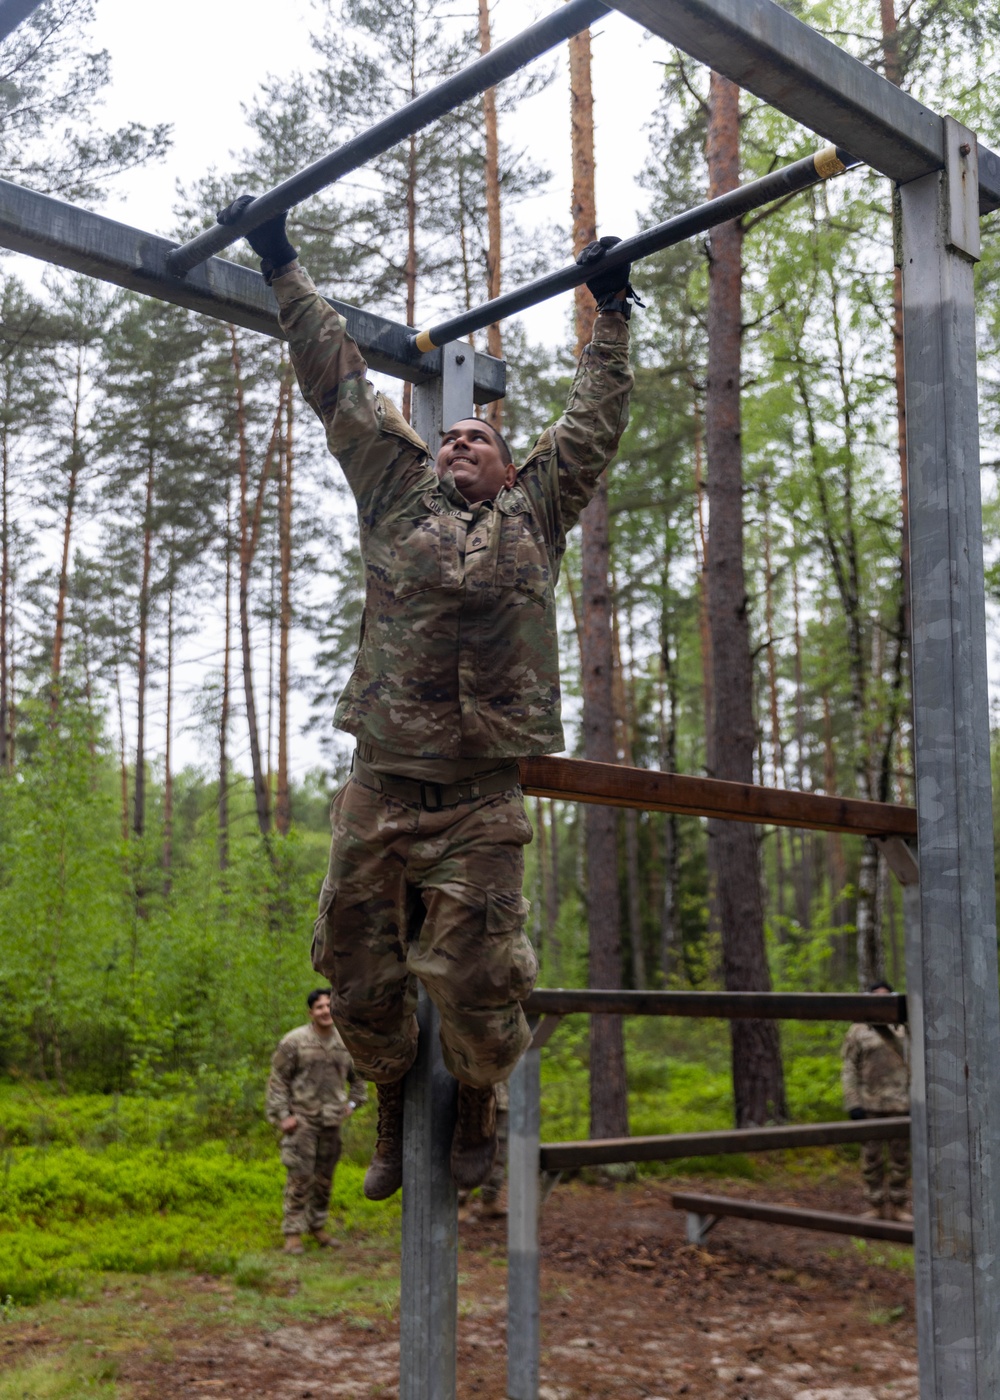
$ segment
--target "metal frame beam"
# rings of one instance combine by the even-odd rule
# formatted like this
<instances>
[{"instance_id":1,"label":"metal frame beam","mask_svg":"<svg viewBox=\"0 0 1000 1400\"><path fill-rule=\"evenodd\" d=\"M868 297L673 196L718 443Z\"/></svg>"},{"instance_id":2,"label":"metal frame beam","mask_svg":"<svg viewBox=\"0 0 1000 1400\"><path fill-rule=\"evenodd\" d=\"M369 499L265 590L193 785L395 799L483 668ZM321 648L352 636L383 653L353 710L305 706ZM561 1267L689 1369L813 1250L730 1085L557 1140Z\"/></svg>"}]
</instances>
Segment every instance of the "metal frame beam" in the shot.
<instances>
[{"instance_id":1,"label":"metal frame beam","mask_svg":"<svg viewBox=\"0 0 1000 1400\"><path fill-rule=\"evenodd\" d=\"M43 0L0 0L0 44L23 23L38 7Z\"/></svg>"},{"instance_id":2,"label":"metal frame beam","mask_svg":"<svg viewBox=\"0 0 1000 1400\"><path fill-rule=\"evenodd\" d=\"M167 256L176 245L172 241L8 182L0 181L0 246L278 338L281 334L272 292L258 273L224 259L212 258L182 280L167 272ZM349 329L373 369L419 384L441 377L442 351L424 354L415 349L411 330L407 326L332 299L331 304L346 317ZM485 403L504 396L506 364L485 354L474 354L474 394L476 403Z\"/></svg>"},{"instance_id":3,"label":"metal frame beam","mask_svg":"<svg viewBox=\"0 0 1000 1400\"><path fill-rule=\"evenodd\" d=\"M941 117L770 0L611 0L614 8L760 98L897 182L904 183L944 167L945 137ZM982 214L1000 207L1000 157L982 145L979 149L979 209Z\"/></svg>"}]
</instances>

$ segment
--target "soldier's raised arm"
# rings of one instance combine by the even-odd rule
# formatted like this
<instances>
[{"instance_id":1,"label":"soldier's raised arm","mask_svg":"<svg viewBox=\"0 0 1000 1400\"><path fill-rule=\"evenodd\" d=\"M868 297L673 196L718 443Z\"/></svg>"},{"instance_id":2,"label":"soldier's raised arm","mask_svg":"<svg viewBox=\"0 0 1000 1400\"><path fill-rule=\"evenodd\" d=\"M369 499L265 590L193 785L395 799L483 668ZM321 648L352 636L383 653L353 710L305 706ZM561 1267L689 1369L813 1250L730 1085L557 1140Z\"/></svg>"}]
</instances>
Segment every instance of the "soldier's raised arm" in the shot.
<instances>
[{"instance_id":1,"label":"soldier's raised arm","mask_svg":"<svg viewBox=\"0 0 1000 1400\"><path fill-rule=\"evenodd\" d=\"M367 364L356 342L348 333L345 319L319 294L307 272L298 265L296 250L285 232L285 214L252 229L246 240L262 259L261 270L278 301L279 321L288 339L292 362L304 396L324 424L329 448L337 458L364 517L383 510L410 473L423 465L427 448L392 402L377 391L367 378ZM235 222L252 197L242 196L217 215L222 224Z\"/></svg>"},{"instance_id":2,"label":"soldier's raised arm","mask_svg":"<svg viewBox=\"0 0 1000 1400\"><path fill-rule=\"evenodd\" d=\"M626 266L602 274L597 272L586 284L596 301L598 311L591 340L580 359L563 415L541 434L526 461L520 475L523 485L532 493L547 522L550 541L559 546L595 492L601 474L613 458L628 420L628 403L634 380L629 358L629 319L632 301L638 301L629 281L630 269ZM609 236L587 246L578 257L578 263L598 265L605 254L619 239Z\"/></svg>"}]
</instances>

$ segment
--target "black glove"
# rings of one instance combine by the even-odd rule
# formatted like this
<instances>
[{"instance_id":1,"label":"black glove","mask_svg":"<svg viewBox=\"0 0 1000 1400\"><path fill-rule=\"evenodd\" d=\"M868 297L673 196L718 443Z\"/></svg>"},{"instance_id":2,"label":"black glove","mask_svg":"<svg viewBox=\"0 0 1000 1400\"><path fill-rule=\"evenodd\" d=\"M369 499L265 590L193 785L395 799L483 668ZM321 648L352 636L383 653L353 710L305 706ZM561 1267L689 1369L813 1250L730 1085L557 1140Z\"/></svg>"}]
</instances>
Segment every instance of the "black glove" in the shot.
<instances>
[{"instance_id":1,"label":"black glove","mask_svg":"<svg viewBox=\"0 0 1000 1400\"><path fill-rule=\"evenodd\" d=\"M289 241L286 232L287 213L282 213L252 229L246 236L251 247L262 260L261 271L269 284L276 268L282 267L296 259L297 251ZM238 222L248 205L253 202L254 197L244 193L217 214L217 221L223 225L232 225Z\"/></svg>"},{"instance_id":2,"label":"black glove","mask_svg":"<svg viewBox=\"0 0 1000 1400\"><path fill-rule=\"evenodd\" d=\"M610 310L621 311L628 318L631 313L630 301L642 307L642 302L632 287L630 281L631 264L624 264L612 270L597 273L585 283L594 297L599 311ZM622 241L618 236L608 235L586 245L576 259L576 263L581 266L600 263L608 250ZM620 298L616 295L625 288Z\"/></svg>"},{"instance_id":3,"label":"black glove","mask_svg":"<svg viewBox=\"0 0 1000 1400\"><path fill-rule=\"evenodd\" d=\"M867 1111L862 1107L856 1107L849 1110L848 1115L849 1119L855 1121L867 1119Z\"/></svg>"}]
</instances>

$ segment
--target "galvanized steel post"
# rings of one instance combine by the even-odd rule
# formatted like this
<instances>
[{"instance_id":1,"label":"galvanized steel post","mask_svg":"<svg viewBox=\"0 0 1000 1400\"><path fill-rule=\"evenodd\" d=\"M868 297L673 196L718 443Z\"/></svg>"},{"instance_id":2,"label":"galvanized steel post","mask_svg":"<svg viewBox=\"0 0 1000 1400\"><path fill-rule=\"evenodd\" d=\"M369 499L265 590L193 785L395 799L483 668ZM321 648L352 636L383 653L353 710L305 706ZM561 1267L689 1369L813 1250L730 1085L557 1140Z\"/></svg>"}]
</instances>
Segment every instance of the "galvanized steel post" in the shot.
<instances>
[{"instance_id":1,"label":"galvanized steel post","mask_svg":"<svg viewBox=\"0 0 1000 1400\"><path fill-rule=\"evenodd\" d=\"M400 1400L456 1400L457 1282L457 1195L449 1170L450 1144L455 1121L456 1083L444 1066L439 1039L439 1015L426 993L421 987L418 1010L420 1033L417 1059L405 1082L403 1203L400 1311ZM472 414L474 357L470 346L449 345L442 349L442 378L414 387L413 425L434 452L443 427Z\"/></svg>"},{"instance_id":2,"label":"galvanized steel post","mask_svg":"<svg viewBox=\"0 0 1000 1400\"><path fill-rule=\"evenodd\" d=\"M509 1183L508 1236L508 1299L507 1322L508 1373L507 1394L510 1400L537 1400L539 1383L540 1325L539 1231L540 1049L529 1048L511 1075L508 1159Z\"/></svg>"},{"instance_id":3,"label":"galvanized steel post","mask_svg":"<svg viewBox=\"0 0 1000 1400\"><path fill-rule=\"evenodd\" d=\"M921 1400L993 1400L1000 1390L1000 1051L979 450L973 264L979 255L977 142L973 134L945 118L945 169L901 185L905 363L912 577L912 656L920 893L919 930L908 941L908 997L914 1029L914 1202Z\"/></svg>"},{"instance_id":4,"label":"galvanized steel post","mask_svg":"<svg viewBox=\"0 0 1000 1400\"><path fill-rule=\"evenodd\" d=\"M456 1400L457 1263L457 1195L449 1170L450 1142L455 1119L456 1083L444 1067L438 1035L439 1015L422 988L418 1010L420 1037L417 1059L406 1078L405 1092L402 1244L400 1303L400 1400Z\"/></svg>"}]
</instances>

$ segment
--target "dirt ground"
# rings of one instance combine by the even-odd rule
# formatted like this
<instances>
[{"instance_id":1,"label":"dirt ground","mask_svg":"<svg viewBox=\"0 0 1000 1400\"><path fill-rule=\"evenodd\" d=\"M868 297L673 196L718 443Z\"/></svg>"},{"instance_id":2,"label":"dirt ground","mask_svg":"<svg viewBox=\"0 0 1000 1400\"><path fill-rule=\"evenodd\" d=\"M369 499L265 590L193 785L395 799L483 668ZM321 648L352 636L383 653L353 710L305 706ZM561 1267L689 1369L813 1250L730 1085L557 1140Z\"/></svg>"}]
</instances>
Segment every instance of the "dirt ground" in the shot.
<instances>
[{"instance_id":1,"label":"dirt ground","mask_svg":"<svg viewBox=\"0 0 1000 1400\"><path fill-rule=\"evenodd\" d=\"M541 1400L574 1400L578 1397L687 1397L696 1400L911 1400L917 1397L913 1286L904 1251L892 1246L741 1221L722 1221L704 1249L684 1243L684 1216L669 1207L670 1183L657 1181L608 1188L578 1184L559 1187L546 1204L543 1225ZM164 1315L161 1329L146 1329L120 1360L118 1374L136 1400L171 1400L213 1396L279 1400L337 1397L365 1400L398 1396L398 1326L395 1319L308 1323L269 1330L191 1323L190 1312L181 1328ZM501 1400L505 1395L504 1223L474 1221L462 1226L458 1392L460 1399ZM683 1187L838 1210L860 1211L860 1194L849 1174L818 1184L788 1184L683 1180ZM364 1266L348 1245L324 1259L324 1266L355 1271ZM213 1293L233 1287L218 1280L192 1279L189 1288ZM20 1340L37 1348L46 1340L37 1334Z\"/></svg>"}]
</instances>

